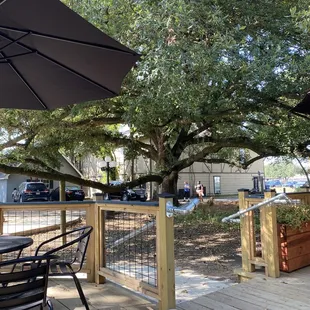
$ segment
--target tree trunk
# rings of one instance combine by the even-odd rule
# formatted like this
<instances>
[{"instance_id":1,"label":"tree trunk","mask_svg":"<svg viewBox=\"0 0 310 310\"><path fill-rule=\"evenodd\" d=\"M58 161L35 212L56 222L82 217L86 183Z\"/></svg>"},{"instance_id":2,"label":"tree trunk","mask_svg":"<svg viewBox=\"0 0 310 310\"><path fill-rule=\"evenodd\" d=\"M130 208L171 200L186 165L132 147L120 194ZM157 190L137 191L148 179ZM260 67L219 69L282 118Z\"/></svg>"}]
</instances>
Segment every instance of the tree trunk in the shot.
<instances>
[{"instance_id":1,"label":"tree trunk","mask_svg":"<svg viewBox=\"0 0 310 310\"><path fill-rule=\"evenodd\" d=\"M177 187L178 175L178 171L173 171L172 173L164 178L162 184L162 193L167 193L174 194L175 196L173 200L174 200L174 205L178 206L178 198Z\"/></svg>"}]
</instances>

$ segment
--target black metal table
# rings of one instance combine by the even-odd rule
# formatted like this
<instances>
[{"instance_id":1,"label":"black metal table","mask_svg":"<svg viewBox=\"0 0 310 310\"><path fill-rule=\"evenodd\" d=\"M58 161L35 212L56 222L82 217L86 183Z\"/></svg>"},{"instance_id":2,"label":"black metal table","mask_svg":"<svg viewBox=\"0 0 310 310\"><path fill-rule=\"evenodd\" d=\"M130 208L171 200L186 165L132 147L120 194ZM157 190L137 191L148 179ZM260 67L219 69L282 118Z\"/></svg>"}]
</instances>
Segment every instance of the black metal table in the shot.
<instances>
[{"instance_id":1,"label":"black metal table","mask_svg":"<svg viewBox=\"0 0 310 310\"><path fill-rule=\"evenodd\" d=\"M33 239L28 237L16 236L0 236L0 254L8 253L10 252L19 251L17 258L19 258L21 253L23 249L33 244Z\"/></svg>"}]
</instances>

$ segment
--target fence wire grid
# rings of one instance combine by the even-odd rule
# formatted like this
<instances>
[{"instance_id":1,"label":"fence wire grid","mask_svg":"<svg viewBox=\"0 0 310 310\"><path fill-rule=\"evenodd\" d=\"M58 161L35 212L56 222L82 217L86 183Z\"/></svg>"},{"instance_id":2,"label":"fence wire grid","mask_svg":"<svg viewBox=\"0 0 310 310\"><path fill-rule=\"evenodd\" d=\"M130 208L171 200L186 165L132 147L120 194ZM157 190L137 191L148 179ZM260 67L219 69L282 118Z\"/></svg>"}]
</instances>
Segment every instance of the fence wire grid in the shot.
<instances>
[{"instance_id":1,"label":"fence wire grid","mask_svg":"<svg viewBox=\"0 0 310 310\"><path fill-rule=\"evenodd\" d=\"M106 267L112 270L129 276L142 281L157 288L157 270L156 247L156 227L155 216L141 213L120 212L111 213L109 210L105 225L106 257Z\"/></svg>"},{"instance_id":2,"label":"fence wire grid","mask_svg":"<svg viewBox=\"0 0 310 310\"><path fill-rule=\"evenodd\" d=\"M61 210L51 210L47 211L35 210L24 211L16 210L3 211L4 218L3 229L3 235L15 235L31 237L33 240L33 244L29 247L24 249L21 256L23 257L28 256L33 256L37 248L42 242L62 234L60 227L61 217ZM70 210L65 212L66 214L66 230L67 232L85 225L86 221L86 210ZM76 251L76 247L69 247L57 253L61 260L71 261ZM42 247L39 254L43 254L47 251L60 246L64 243L61 237ZM11 252L2 255L2 260L13 259L17 257L18 252ZM66 242L69 242L80 235L78 231L76 234L68 236Z\"/></svg>"}]
</instances>

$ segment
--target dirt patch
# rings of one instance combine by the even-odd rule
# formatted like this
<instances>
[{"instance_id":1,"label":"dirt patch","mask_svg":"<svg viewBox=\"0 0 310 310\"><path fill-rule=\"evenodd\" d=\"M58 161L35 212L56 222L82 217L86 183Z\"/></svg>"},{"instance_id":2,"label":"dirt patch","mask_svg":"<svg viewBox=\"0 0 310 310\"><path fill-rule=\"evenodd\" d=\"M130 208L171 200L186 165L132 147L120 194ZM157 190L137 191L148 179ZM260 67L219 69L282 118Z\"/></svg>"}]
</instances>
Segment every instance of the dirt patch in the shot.
<instances>
[{"instance_id":1,"label":"dirt patch","mask_svg":"<svg viewBox=\"0 0 310 310\"><path fill-rule=\"evenodd\" d=\"M229 224L221 223L222 218L239 211L235 201L231 201L225 202L221 201L215 203L211 206L206 205L183 219L179 218L176 220L175 231L175 251L176 267L183 269L190 269L209 277L215 277L236 280L236 276L233 273L233 269L241 267L241 242L239 224Z\"/></svg>"},{"instance_id":2,"label":"dirt patch","mask_svg":"<svg viewBox=\"0 0 310 310\"><path fill-rule=\"evenodd\" d=\"M237 280L232 270L241 266L241 245L239 224L222 223L221 219L238 211L238 206L236 201L216 201L211 203L207 202L199 206L199 208L192 213L185 216L176 216L175 221L175 256L176 268L183 270L189 269L209 277L215 277L218 279L226 279ZM142 214L118 213L111 219L106 221L107 264L118 264L126 262L138 266L148 266L156 268L156 229L155 225L148 228L142 232L134 235L127 239L126 236L136 230L138 230L147 224L154 223L155 217Z\"/></svg>"}]
</instances>

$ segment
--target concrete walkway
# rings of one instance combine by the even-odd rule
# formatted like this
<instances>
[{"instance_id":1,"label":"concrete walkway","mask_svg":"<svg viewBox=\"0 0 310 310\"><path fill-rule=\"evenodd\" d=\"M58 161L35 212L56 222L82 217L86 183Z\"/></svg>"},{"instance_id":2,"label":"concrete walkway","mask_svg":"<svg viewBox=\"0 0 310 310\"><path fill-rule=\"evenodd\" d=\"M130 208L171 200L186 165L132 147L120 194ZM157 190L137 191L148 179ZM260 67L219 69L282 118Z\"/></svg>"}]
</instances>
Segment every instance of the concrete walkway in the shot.
<instances>
[{"instance_id":1,"label":"concrete walkway","mask_svg":"<svg viewBox=\"0 0 310 310\"><path fill-rule=\"evenodd\" d=\"M208 294L224 288L226 288L234 284L234 282L228 279L222 279L214 277L207 277L192 270L176 270L176 274L175 278L176 284L176 304L178 304L195 299L206 294Z\"/></svg>"},{"instance_id":2,"label":"concrete walkway","mask_svg":"<svg viewBox=\"0 0 310 310\"><path fill-rule=\"evenodd\" d=\"M176 268L175 273L175 279L176 303L178 304L184 302L189 301L193 299L213 292L230 286L235 283L228 279L219 278L215 277L207 277L204 275L188 269L182 269ZM145 266L136 266L133 264L125 264L125 268L123 264L112 264L107 266L117 271L132 277L142 280L142 279L141 275L149 275L149 278L145 277L143 280L148 281L150 285L155 285L156 273L156 269L152 267L144 265Z\"/></svg>"}]
</instances>

